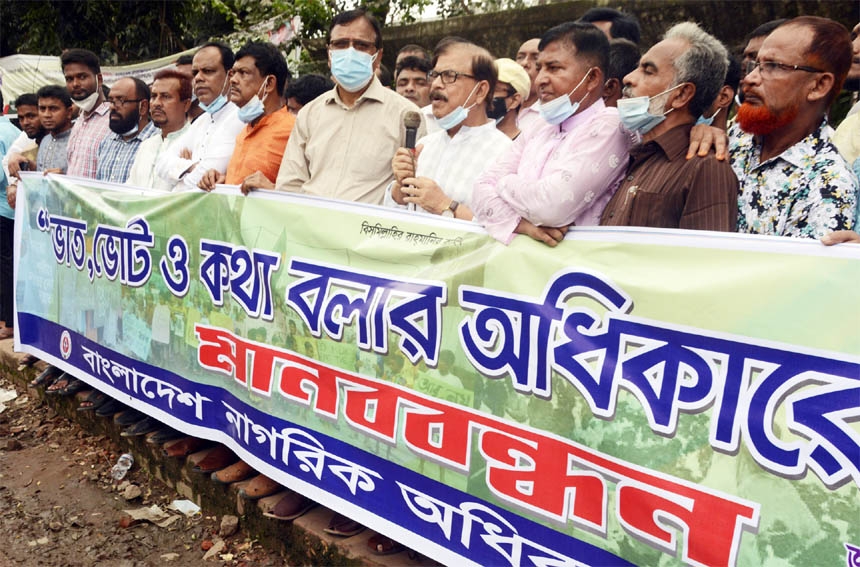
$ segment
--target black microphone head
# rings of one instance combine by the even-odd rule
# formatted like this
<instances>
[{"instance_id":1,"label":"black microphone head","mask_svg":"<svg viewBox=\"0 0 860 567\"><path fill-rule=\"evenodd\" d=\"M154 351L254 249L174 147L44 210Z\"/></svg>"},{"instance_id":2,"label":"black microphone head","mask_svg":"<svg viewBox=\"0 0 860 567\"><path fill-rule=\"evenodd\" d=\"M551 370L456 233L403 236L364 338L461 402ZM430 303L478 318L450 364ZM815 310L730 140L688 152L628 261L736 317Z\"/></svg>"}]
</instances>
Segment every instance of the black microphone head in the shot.
<instances>
[{"instance_id":1,"label":"black microphone head","mask_svg":"<svg viewBox=\"0 0 860 567\"><path fill-rule=\"evenodd\" d=\"M420 114L414 111L410 111L405 113L403 121L405 128L410 129L416 129L420 126L421 120Z\"/></svg>"}]
</instances>

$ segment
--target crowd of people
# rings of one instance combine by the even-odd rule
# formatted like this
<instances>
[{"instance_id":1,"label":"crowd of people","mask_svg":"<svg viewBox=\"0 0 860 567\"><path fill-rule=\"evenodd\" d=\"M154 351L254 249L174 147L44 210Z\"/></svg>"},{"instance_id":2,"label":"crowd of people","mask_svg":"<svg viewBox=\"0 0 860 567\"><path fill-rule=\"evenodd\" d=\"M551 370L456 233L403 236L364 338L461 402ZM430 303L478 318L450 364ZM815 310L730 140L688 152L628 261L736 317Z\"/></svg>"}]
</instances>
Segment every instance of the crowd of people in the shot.
<instances>
[{"instance_id":1,"label":"crowd of people","mask_svg":"<svg viewBox=\"0 0 860 567\"><path fill-rule=\"evenodd\" d=\"M695 22L673 24L655 45L640 47L640 29L634 16L600 7L523 42L516 54L494 54L465 38L446 37L429 53L420 45L408 45L398 52L391 88L381 81L382 37L379 22L360 8L333 17L327 42L331 78L312 74L293 79L282 54L272 44L251 41L235 53L222 42L206 42L192 57L156 74L150 85L136 78L120 78L108 89L103 83L98 56L84 49L67 49L60 57L66 86L49 85L15 100L21 130L0 119L0 144L5 174L0 189L0 299L1 339L12 335L12 229L20 170L54 172L164 191L211 190L220 184L237 185L245 193L256 190L290 191L478 222L496 239L508 245L520 233L555 247L573 226L630 226L721 231L820 239L827 244L860 240L855 230L860 212L860 103L860 23L850 31L835 21L811 15L765 23L749 33L740 58ZM223 447L197 465L221 483L250 478L256 472ZM280 519L295 519L315 504L299 493L288 492L269 513ZM199 442L162 428L153 438L173 457L199 449ZM49 368L35 383L67 395L84 387L72 377ZM246 498L261 498L284 488L260 474L245 489ZM95 392L81 407L109 415L124 408ZM327 530L346 537L362 531L363 525L335 514ZM854 105L835 130L829 116L836 100L848 97ZM130 434L152 433L159 425L134 414L126 419ZM368 544L377 553L400 551L398 543L376 535Z\"/></svg>"}]
</instances>

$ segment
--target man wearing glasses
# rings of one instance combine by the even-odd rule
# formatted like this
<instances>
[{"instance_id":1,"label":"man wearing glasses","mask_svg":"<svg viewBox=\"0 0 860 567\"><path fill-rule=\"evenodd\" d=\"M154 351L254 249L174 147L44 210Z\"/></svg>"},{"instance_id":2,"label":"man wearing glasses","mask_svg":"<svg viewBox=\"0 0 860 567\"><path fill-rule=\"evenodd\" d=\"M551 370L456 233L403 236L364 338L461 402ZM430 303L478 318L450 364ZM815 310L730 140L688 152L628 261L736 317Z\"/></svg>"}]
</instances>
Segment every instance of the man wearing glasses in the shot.
<instances>
[{"instance_id":1,"label":"man wearing glasses","mask_svg":"<svg viewBox=\"0 0 860 567\"><path fill-rule=\"evenodd\" d=\"M486 49L458 38L445 38L437 45L434 56L433 69L427 74L433 117L440 129L420 140L414 151L406 148L399 148L392 162L395 178L391 196L396 203L422 212L471 220L472 214L470 207L474 181L487 165L511 145L510 139L496 128L495 121L487 117L497 79L497 71L492 57Z\"/></svg>"},{"instance_id":2,"label":"man wearing glasses","mask_svg":"<svg viewBox=\"0 0 860 567\"><path fill-rule=\"evenodd\" d=\"M851 229L854 225L858 188L857 178L830 140L830 129L825 123L827 110L839 92L851 64L852 55L850 33L841 25L828 19L811 16L803 16L785 22L767 37L759 50L757 60L748 64L741 86L745 100L738 110L737 122L730 131L729 152L732 166L740 182L738 232L813 238L819 238L832 231Z\"/></svg>"},{"instance_id":3,"label":"man wearing glasses","mask_svg":"<svg viewBox=\"0 0 860 567\"><path fill-rule=\"evenodd\" d=\"M406 134L403 119L407 112L420 110L415 104L381 85L374 75L382 59L382 44L380 26L373 16L361 9L339 13L332 21L329 33L328 56L335 87L302 108L298 115L278 173L276 189L373 204L382 204L386 186L392 181L391 158L399 147L405 146ZM419 138L424 132L423 122L418 129Z\"/></svg>"},{"instance_id":4,"label":"man wearing glasses","mask_svg":"<svg viewBox=\"0 0 860 567\"><path fill-rule=\"evenodd\" d=\"M149 119L149 106L150 90L144 82L136 78L121 78L112 87L106 100L110 106L109 125L111 132L99 144L96 179L118 183L125 183L128 178L136 155L142 142L156 133L157 129Z\"/></svg>"}]
</instances>

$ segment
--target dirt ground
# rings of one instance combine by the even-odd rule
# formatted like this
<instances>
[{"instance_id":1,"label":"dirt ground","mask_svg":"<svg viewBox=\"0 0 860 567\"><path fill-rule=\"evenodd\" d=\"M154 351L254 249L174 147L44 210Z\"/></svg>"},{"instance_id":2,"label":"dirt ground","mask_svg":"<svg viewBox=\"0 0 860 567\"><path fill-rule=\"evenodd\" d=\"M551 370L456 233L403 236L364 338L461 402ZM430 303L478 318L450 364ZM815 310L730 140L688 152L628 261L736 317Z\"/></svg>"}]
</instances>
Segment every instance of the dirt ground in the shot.
<instances>
[{"instance_id":1,"label":"dirt ground","mask_svg":"<svg viewBox=\"0 0 860 567\"><path fill-rule=\"evenodd\" d=\"M232 565L248 567L284 565L283 558L250 540L240 531L224 538L219 535L222 519L207 515L205 510L191 518L167 509L169 503L183 498L133 466L126 479L128 483L116 485L110 477L110 470L120 454L117 447L106 437L91 435L42 404L32 393L17 387L18 398L4 403L7 407L0 415L0 565L74 567L78 566L137 567L151 566ZM134 523L123 511L145 508L156 505L177 518L165 528L145 521ZM140 487L140 496L126 500L136 488L126 492L129 483ZM0 377L0 390L14 389L12 384Z\"/></svg>"}]
</instances>

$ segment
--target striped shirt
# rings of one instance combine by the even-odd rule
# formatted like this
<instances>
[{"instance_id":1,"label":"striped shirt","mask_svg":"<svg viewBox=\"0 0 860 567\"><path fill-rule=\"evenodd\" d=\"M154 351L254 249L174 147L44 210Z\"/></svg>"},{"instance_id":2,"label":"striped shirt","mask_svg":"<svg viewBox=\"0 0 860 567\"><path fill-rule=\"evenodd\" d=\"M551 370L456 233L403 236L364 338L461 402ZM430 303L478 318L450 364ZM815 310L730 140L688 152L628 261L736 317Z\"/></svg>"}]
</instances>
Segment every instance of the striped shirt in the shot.
<instances>
[{"instance_id":1,"label":"striped shirt","mask_svg":"<svg viewBox=\"0 0 860 567\"><path fill-rule=\"evenodd\" d=\"M109 104L105 101L88 114L83 112L74 123L68 145L68 163L67 174L83 177L92 178L96 177L98 161L98 150L100 142L110 133L109 126Z\"/></svg>"},{"instance_id":2,"label":"striped shirt","mask_svg":"<svg viewBox=\"0 0 860 567\"><path fill-rule=\"evenodd\" d=\"M98 163L96 179L118 183L125 183L129 176L136 154L143 141L155 134L158 130L150 120L145 127L135 136L126 142L121 135L112 132L100 143L98 151Z\"/></svg>"},{"instance_id":3,"label":"striped shirt","mask_svg":"<svg viewBox=\"0 0 860 567\"><path fill-rule=\"evenodd\" d=\"M600 221L600 225L690 229L720 231L736 231L738 182L728 162L717 160L713 151L706 157L686 160L692 122L675 127L652 140L631 149L629 165L621 186L605 208Z\"/></svg>"},{"instance_id":4,"label":"striped shirt","mask_svg":"<svg viewBox=\"0 0 860 567\"><path fill-rule=\"evenodd\" d=\"M50 132L46 134L40 143L37 156L36 163L37 171L45 171L51 169L58 169L65 173L67 168L68 151L68 144L71 137L71 129L69 129L55 136Z\"/></svg>"}]
</instances>

